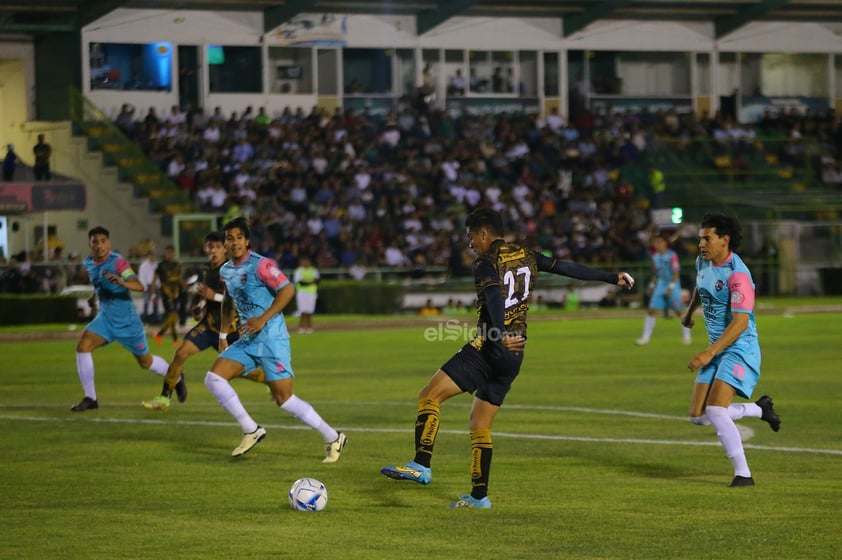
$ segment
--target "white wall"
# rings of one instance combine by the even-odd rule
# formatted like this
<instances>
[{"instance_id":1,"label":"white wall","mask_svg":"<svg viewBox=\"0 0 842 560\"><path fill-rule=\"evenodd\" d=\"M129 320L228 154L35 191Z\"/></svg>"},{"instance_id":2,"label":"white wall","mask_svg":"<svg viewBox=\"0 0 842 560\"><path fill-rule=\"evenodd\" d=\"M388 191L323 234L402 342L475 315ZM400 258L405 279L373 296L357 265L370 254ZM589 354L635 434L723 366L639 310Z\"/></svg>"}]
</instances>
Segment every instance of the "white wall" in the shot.
<instances>
[{"instance_id":1,"label":"white wall","mask_svg":"<svg viewBox=\"0 0 842 560\"><path fill-rule=\"evenodd\" d=\"M713 49L714 41L713 24L702 22L637 21L602 20L593 23L563 41L564 48L587 50L646 51L679 51L684 52L701 51L708 52Z\"/></svg>"},{"instance_id":2,"label":"white wall","mask_svg":"<svg viewBox=\"0 0 842 560\"><path fill-rule=\"evenodd\" d=\"M21 126L35 116L35 76L34 47L32 43L23 39L7 38L9 42L4 42L4 37L0 35L0 146L4 146L9 143L21 144ZM18 150L21 155L25 150ZM24 156L27 161L31 159ZM4 149L1 155L5 155Z\"/></svg>"},{"instance_id":3,"label":"white wall","mask_svg":"<svg viewBox=\"0 0 842 560\"><path fill-rule=\"evenodd\" d=\"M345 38L348 47L371 48L381 47L412 48L418 46L418 39L415 33L415 18L411 16L400 16L352 15L347 17L347 31Z\"/></svg>"},{"instance_id":4,"label":"white wall","mask_svg":"<svg viewBox=\"0 0 842 560\"><path fill-rule=\"evenodd\" d=\"M737 30L733 33L717 41L717 46L720 51L741 52L772 52L805 53L814 52L819 53L842 52L842 37L840 33L838 24L771 22L753 22Z\"/></svg>"},{"instance_id":5,"label":"white wall","mask_svg":"<svg viewBox=\"0 0 842 560\"><path fill-rule=\"evenodd\" d=\"M84 27L82 33L83 43L95 42L148 43L162 41L171 41L183 44L210 44L249 45L259 44L262 33L263 17L261 12L224 12L181 10L149 10L120 8Z\"/></svg>"},{"instance_id":6,"label":"white wall","mask_svg":"<svg viewBox=\"0 0 842 560\"><path fill-rule=\"evenodd\" d=\"M561 38L561 20L546 18L502 18L480 17L453 17L419 38L418 43L423 48L465 49L484 50L510 50L561 49L563 42Z\"/></svg>"}]
</instances>

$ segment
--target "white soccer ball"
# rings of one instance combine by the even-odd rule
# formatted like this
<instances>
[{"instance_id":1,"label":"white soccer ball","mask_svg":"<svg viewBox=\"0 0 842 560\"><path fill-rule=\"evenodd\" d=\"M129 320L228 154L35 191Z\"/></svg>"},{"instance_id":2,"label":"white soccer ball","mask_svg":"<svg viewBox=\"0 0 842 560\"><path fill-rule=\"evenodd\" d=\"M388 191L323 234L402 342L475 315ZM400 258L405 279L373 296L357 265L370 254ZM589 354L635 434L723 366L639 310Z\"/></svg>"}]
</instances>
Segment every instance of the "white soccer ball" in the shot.
<instances>
[{"instance_id":1,"label":"white soccer ball","mask_svg":"<svg viewBox=\"0 0 842 560\"><path fill-rule=\"evenodd\" d=\"M320 511L325 508L328 500L328 495L325 485L319 480L312 478L302 478L294 482L289 491L289 501L292 508L299 511Z\"/></svg>"}]
</instances>

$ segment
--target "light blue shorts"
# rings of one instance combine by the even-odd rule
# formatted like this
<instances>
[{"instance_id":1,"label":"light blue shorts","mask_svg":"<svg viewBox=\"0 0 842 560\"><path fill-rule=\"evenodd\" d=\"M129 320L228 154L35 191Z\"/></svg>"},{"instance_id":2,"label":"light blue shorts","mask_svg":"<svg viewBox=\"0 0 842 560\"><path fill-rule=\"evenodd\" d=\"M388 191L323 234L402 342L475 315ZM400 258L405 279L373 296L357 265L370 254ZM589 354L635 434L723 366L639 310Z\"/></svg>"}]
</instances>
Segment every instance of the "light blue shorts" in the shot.
<instances>
[{"instance_id":1,"label":"light blue shorts","mask_svg":"<svg viewBox=\"0 0 842 560\"><path fill-rule=\"evenodd\" d=\"M261 339L253 339L246 337L238 340L221 353L219 357L238 362L244 366L243 376L259 367L263 369L267 383L295 376L291 367L291 351L289 338L276 338L265 341Z\"/></svg>"},{"instance_id":2,"label":"light blue shorts","mask_svg":"<svg viewBox=\"0 0 842 560\"><path fill-rule=\"evenodd\" d=\"M141 356L149 352L146 335L143 325L138 318L136 324L132 323L124 327L114 327L108 323L102 315L98 314L85 328L87 330L103 338L108 344L116 340L125 348L137 356Z\"/></svg>"},{"instance_id":3,"label":"light blue shorts","mask_svg":"<svg viewBox=\"0 0 842 560\"><path fill-rule=\"evenodd\" d=\"M662 311L667 310L682 310L684 305L681 294L681 290L678 286L673 290L670 296L667 296L667 286L661 287L657 285L650 296L648 308Z\"/></svg>"},{"instance_id":4,"label":"light blue shorts","mask_svg":"<svg viewBox=\"0 0 842 560\"><path fill-rule=\"evenodd\" d=\"M696 383L712 384L714 379L718 379L733 387L738 395L744 398L749 399L759 379L760 373L760 357L758 353L744 351L739 353L726 351L717 356L707 365L700 369L696 379Z\"/></svg>"}]
</instances>

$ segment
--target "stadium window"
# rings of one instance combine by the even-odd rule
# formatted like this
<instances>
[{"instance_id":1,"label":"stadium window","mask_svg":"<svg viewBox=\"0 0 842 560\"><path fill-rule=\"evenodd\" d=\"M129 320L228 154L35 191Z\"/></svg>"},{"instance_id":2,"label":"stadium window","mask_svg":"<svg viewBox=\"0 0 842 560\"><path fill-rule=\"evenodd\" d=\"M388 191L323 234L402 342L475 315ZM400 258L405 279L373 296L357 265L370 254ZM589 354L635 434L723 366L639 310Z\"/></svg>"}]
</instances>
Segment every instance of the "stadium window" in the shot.
<instances>
[{"instance_id":1,"label":"stadium window","mask_svg":"<svg viewBox=\"0 0 842 560\"><path fill-rule=\"evenodd\" d=\"M163 42L141 44L119 43L89 43L90 77L90 89L165 91L172 91L173 48L171 43Z\"/></svg>"},{"instance_id":2,"label":"stadium window","mask_svg":"<svg viewBox=\"0 0 842 560\"><path fill-rule=\"evenodd\" d=\"M490 58L490 53L486 51L470 51L468 56L469 62L469 91L472 93L489 93L491 90L491 78L492 70Z\"/></svg>"},{"instance_id":3,"label":"stadium window","mask_svg":"<svg viewBox=\"0 0 842 560\"><path fill-rule=\"evenodd\" d=\"M519 51L518 54L516 80L514 92L522 96L533 97L538 97L538 53L534 51Z\"/></svg>"},{"instance_id":4,"label":"stadium window","mask_svg":"<svg viewBox=\"0 0 842 560\"><path fill-rule=\"evenodd\" d=\"M544 95L548 97L556 97L560 95L560 77L559 54L556 52L543 52L544 90Z\"/></svg>"},{"instance_id":5,"label":"stadium window","mask_svg":"<svg viewBox=\"0 0 842 560\"><path fill-rule=\"evenodd\" d=\"M737 53L727 52L719 52L718 73L716 84L718 88L717 95L722 96L728 96L739 90L739 84L738 80L739 74L739 63L737 59Z\"/></svg>"},{"instance_id":6,"label":"stadium window","mask_svg":"<svg viewBox=\"0 0 842 560\"><path fill-rule=\"evenodd\" d=\"M628 52L594 51L589 60L591 81L594 93L601 95L647 96L685 96L691 94L690 63L687 53L675 52Z\"/></svg>"},{"instance_id":7,"label":"stadium window","mask_svg":"<svg viewBox=\"0 0 842 560\"><path fill-rule=\"evenodd\" d=\"M710 95L713 93L711 75L711 57L709 53L696 53L696 75L697 93L700 95Z\"/></svg>"},{"instance_id":8,"label":"stadium window","mask_svg":"<svg viewBox=\"0 0 842 560\"><path fill-rule=\"evenodd\" d=\"M392 94L392 67L393 49L362 49L346 48L343 52L343 73L345 86L344 91L345 95Z\"/></svg>"},{"instance_id":9,"label":"stadium window","mask_svg":"<svg viewBox=\"0 0 842 560\"><path fill-rule=\"evenodd\" d=\"M834 90L836 99L842 99L842 54L835 54L834 57L834 68L835 86Z\"/></svg>"},{"instance_id":10,"label":"stadium window","mask_svg":"<svg viewBox=\"0 0 842 560\"><path fill-rule=\"evenodd\" d=\"M444 73L447 79L447 96L464 96L468 90L468 80L464 62L464 50L449 49L444 51ZM438 51L434 51L438 56Z\"/></svg>"},{"instance_id":11,"label":"stadium window","mask_svg":"<svg viewBox=\"0 0 842 560\"><path fill-rule=\"evenodd\" d=\"M333 96L338 95L340 91L338 80L339 52L337 48L318 48L317 53L318 89L318 95Z\"/></svg>"},{"instance_id":12,"label":"stadium window","mask_svg":"<svg viewBox=\"0 0 842 560\"><path fill-rule=\"evenodd\" d=\"M269 63L274 72L271 83L270 91L274 93L291 94L314 94L313 79L313 52L312 48L290 47L269 47L268 52Z\"/></svg>"},{"instance_id":13,"label":"stadium window","mask_svg":"<svg viewBox=\"0 0 842 560\"><path fill-rule=\"evenodd\" d=\"M743 95L775 97L795 97L824 98L829 95L829 63L827 54L801 53L741 53L741 71Z\"/></svg>"},{"instance_id":14,"label":"stadium window","mask_svg":"<svg viewBox=\"0 0 842 560\"><path fill-rule=\"evenodd\" d=\"M417 85L416 75L415 52L411 49L396 49L396 55L394 59L395 65L395 73L397 80L394 86L398 96L413 94L418 86L431 85L433 88L435 84L425 84L424 81L428 77L422 75L422 83ZM433 79L435 77L429 76Z\"/></svg>"},{"instance_id":15,"label":"stadium window","mask_svg":"<svg viewBox=\"0 0 842 560\"><path fill-rule=\"evenodd\" d=\"M209 45L207 53L208 72L210 85L210 93L259 93L263 91L262 78L262 56L261 47L217 45Z\"/></svg>"},{"instance_id":16,"label":"stadium window","mask_svg":"<svg viewBox=\"0 0 842 560\"><path fill-rule=\"evenodd\" d=\"M511 51L491 51L492 72L491 77L491 84L492 92L496 94L510 94L517 93L514 74L514 53Z\"/></svg>"}]
</instances>

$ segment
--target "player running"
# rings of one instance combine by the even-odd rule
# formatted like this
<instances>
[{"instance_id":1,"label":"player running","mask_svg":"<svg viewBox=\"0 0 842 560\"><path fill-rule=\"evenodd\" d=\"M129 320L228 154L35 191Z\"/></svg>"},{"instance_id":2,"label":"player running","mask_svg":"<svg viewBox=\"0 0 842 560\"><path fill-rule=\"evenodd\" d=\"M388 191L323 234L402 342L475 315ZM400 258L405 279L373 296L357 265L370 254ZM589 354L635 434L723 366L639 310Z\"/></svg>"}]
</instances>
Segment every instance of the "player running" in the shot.
<instances>
[{"instance_id":1,"label":"player running","mask_svg":"<svg viewBox=\"0 0 842 560\"><path fill-rule=\"evenodd\" d=\"M193 317L199 322L187 333L172 360L166 375L161 394L148 401L142 401L144 408L166 412L169 408L174 389L179 402L184 402L188 396L183 374L184 364L190 357L211 347L217 348L222 351L239 338L237 314L232 302L224 297L224 286L219 274L219 270L227 258L221 233L211 232L204 237L203 250L208 259L201 282L197 287L198 300L192 308ZM258 369L247 376L251 380L262 383L265 379L262 370Z\"/></svg>"},{"instance_id":2,"label":"player running","mask_svg":"<svg viewBox=\"0 0 842 560\"><path fill-rule=\"evenodd\" d=\"M638 345L645 345L649 343L659 312L668 317L671 311L677 316L681 315L684 305L681 294L680 267L678 256L673 250L669 248L667 239L661 235L655 235L652 239L652 247L653 251L651 257L653 269L655 276L653 289L650 295L647 314L644 323L644 328L642 336L634 342ZM691 330L682 325L683 343L688 346L691 342Z\"/></svg>"},{"instance_id":3,"label":"player running","mask_svg":"<svg viewBox=\"0 0 842 560\"><path fill-rule=\"evenodd\" d=\"M690 421L698 425L713 425L724 449L734 468L734 477L730 483L731 487L755 486L754 479L748 466L740 434L734 421L746 417L756 417L768 423L774 432L779 431L781 422L774 408L772 398L765 394L754 403L732 404L735 395L748 399L759 379L761 356L753 310L755 298L754 282L747 266L734 251L739 249L742 237L740 225L736 218L717 213L709 213L702 218L699 234L700 255L696 259L696 286L681 322L687 327L694 326L693 313L701 304L709 341L707 348L693 356L688 365L691 371L698 370L689 408Z\"/></svg>"},{"instance_id":4,"label":"player running","mask_svg":"<svg viewBox=\"0 0 842 560\"><path fill-rule=\"evenodd\" d=\"M284 410L320 433L326 444L325 464L338 461L347 437L324 421L312 406L293 393L293 371L291 365L290 337L282 311L294 296L294 287L273 260L253 252L249 248L250 231L246 219L239 217L229 222L223 228L226 249L231 259L220 268L220 275L240 317L240 339L223 351L206 374L205 385L228 413L237 420L244 434L240 445L232 451L232 456L240 456L247 452L265 437L267 431L250 417L229 381L261 366L275 402Z\"/></svg>"},{"instance_id":5,"label":"player running","mask_svg":"<svg viewBox=\"0 0 842 560\"><path fill-rule=\"evenodd\" d=\"M144 287L126 259L118 253L111 251L110 231L100 225L88 231L90 254L83 262L89 280L94 288L97 311L96 316L84 329L77 344L76 353L76 369L86 396L70 409L76 413L99 408L94 379L95 373L92 352L98 348L108 344L115 340L132 353L141 367L161 376L166 374L168 367L167 361L156 355L150 354L143 323L134 306L130 291L143 292Z\"/></svg>"}]
</instances>

